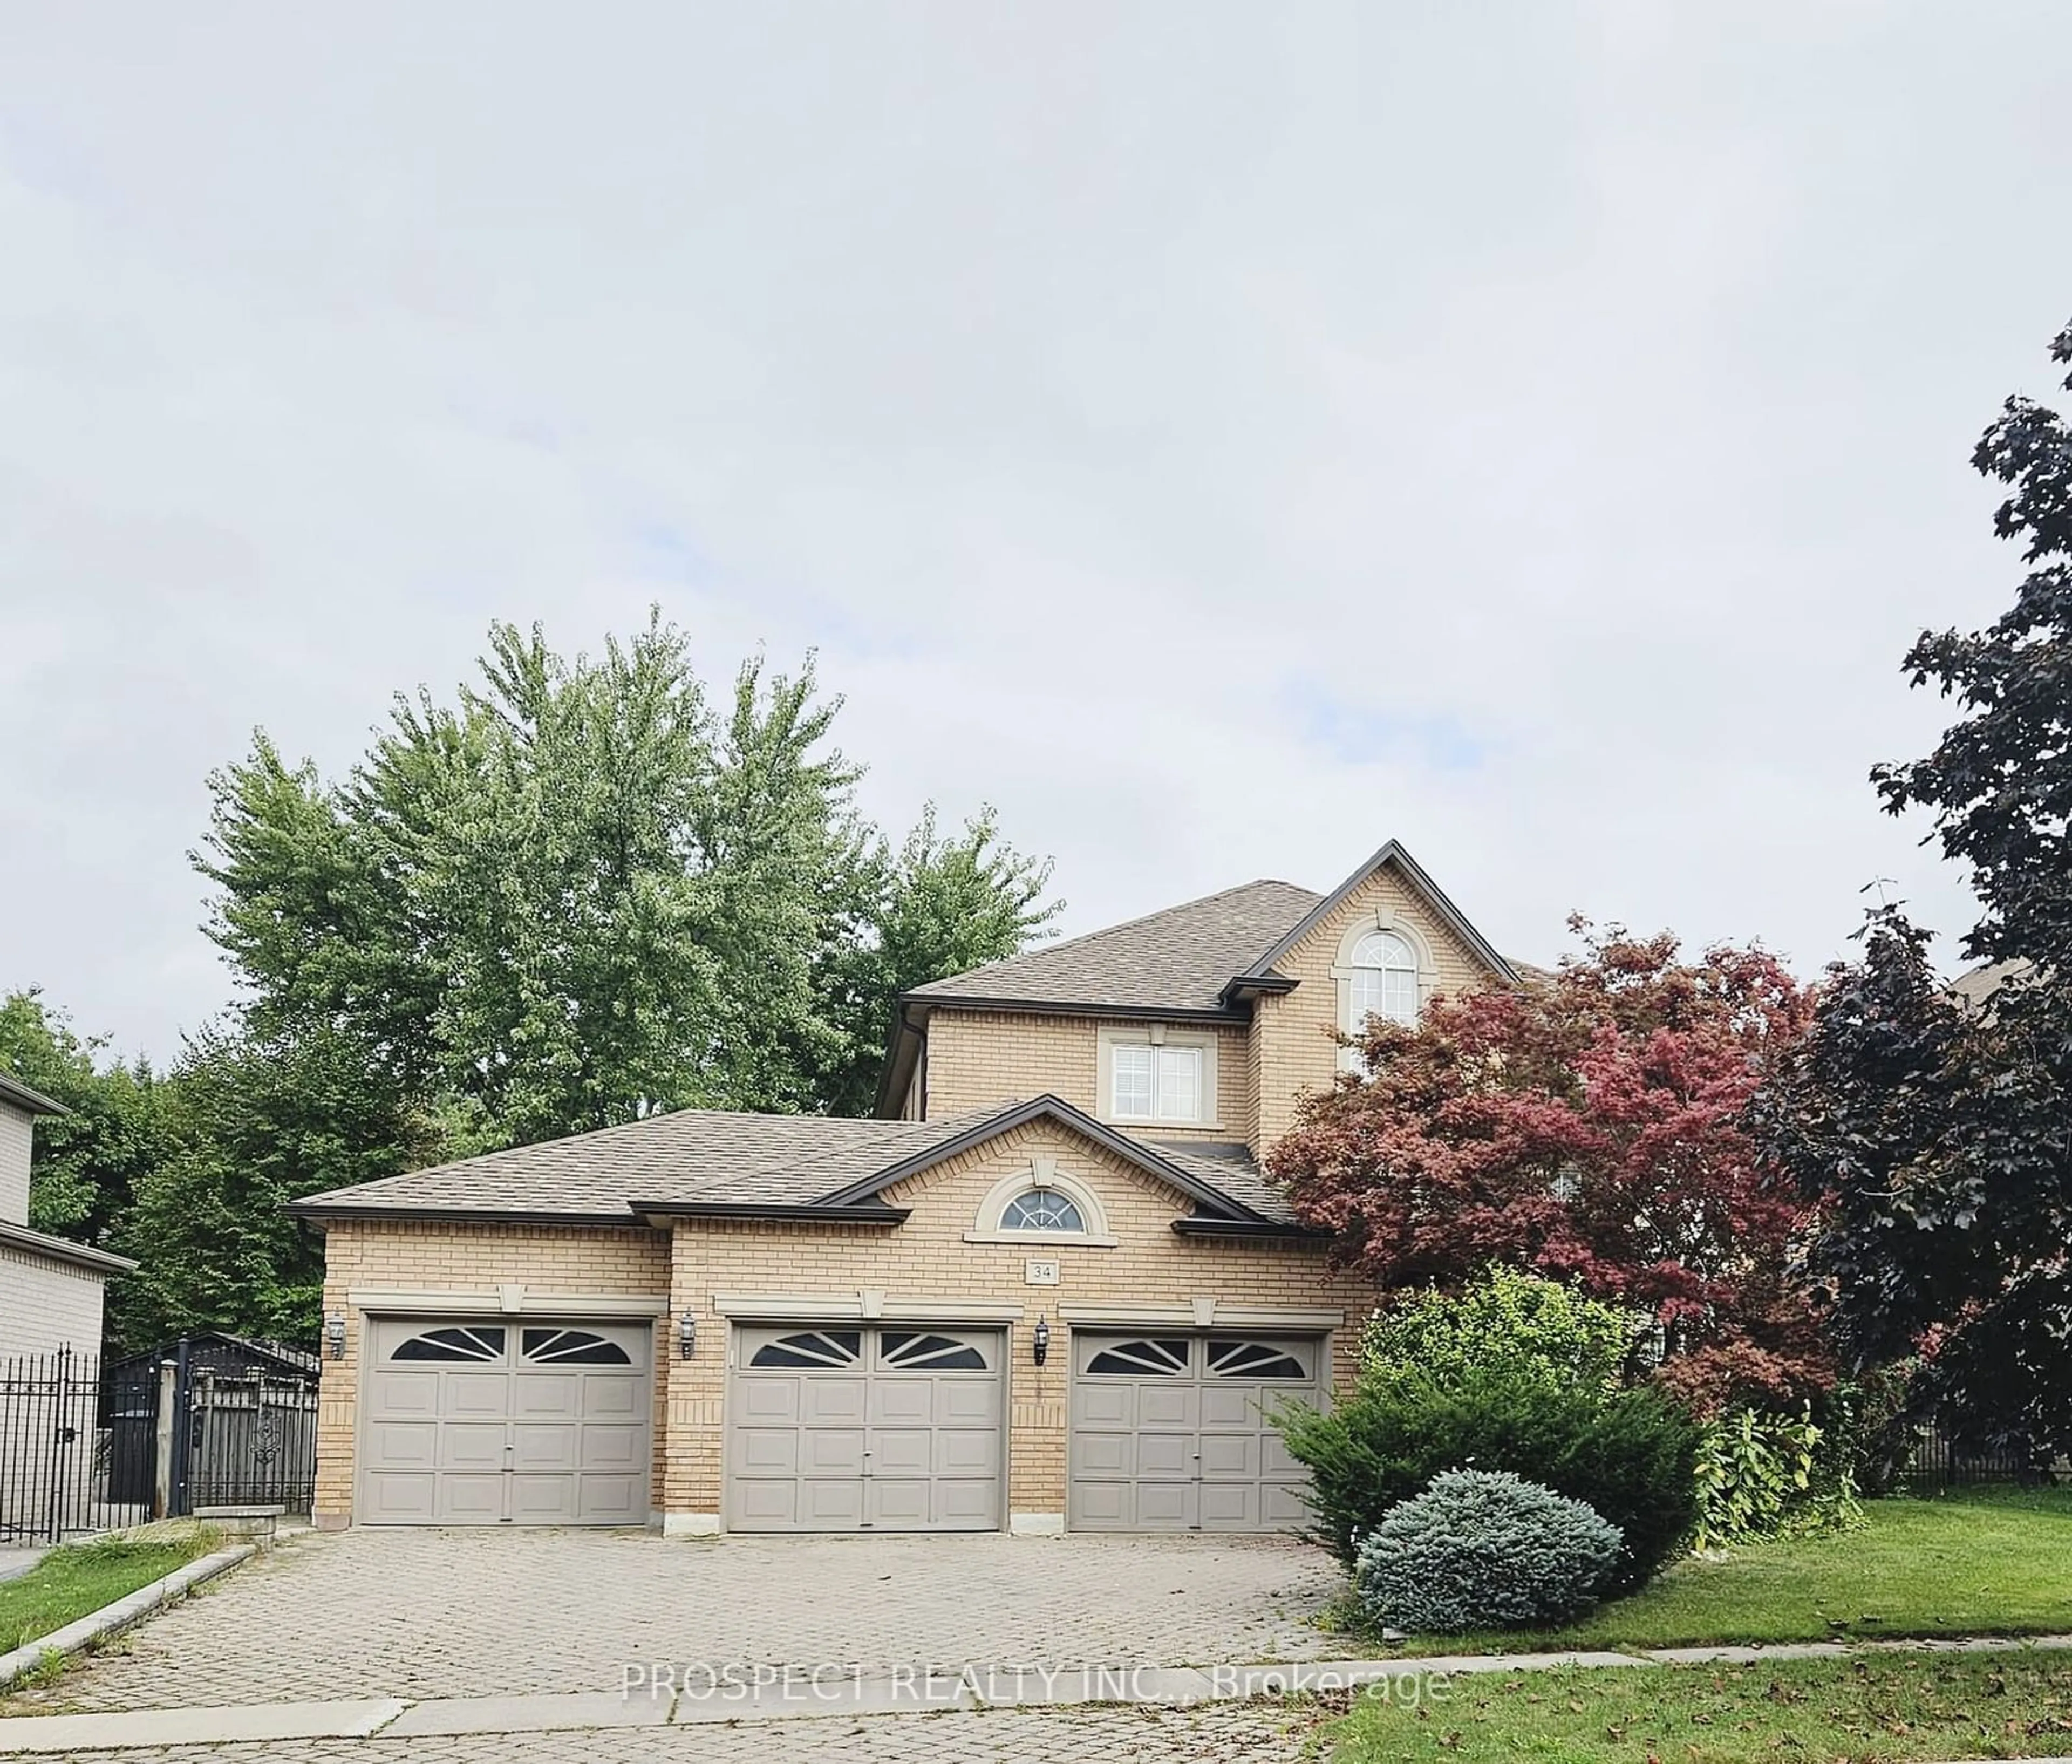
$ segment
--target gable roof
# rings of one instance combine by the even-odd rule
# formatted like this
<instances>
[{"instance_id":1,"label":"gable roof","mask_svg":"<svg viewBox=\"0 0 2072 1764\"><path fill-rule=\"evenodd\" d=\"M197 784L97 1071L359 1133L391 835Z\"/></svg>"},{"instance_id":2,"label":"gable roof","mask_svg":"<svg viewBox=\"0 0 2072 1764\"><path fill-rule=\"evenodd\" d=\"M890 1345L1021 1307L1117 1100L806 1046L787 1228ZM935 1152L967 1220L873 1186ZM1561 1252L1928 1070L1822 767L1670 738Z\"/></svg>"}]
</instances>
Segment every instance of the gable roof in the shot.
<instances>
[{"instance_id":1,"label":"gable roof","mask_svg":"<svg viewBox=\"0 0 2072 1764\"><path fill-rule=\"evenodd\" d=\"M1389 868L1493 973L1515 982L1519 976L1399 843L1391 839L1326 896L1285 882L1263 879L912 989L902 998L923 1006L958 1004L1179 1017L1236 1018L1240 995L1248 990L1282 990L1289 982L1274 967L1379 869Z\"/></svg>"},{"instance_id":2,"label":"gable roof","mask_svg":"<svg viewBox=\"0 0 2072 1764\"><path fill-rule=\"evenodd\" d=\"M549 1223L636 1225L660 1216L837 1219L897 1224L907 1213L882 1200L885 1189L970 1148L1039 1118L1055 1120L1171 1186L1211 1214L1240 1229L1286 1226L1293 1215L1264 1178L1119 1133L1054 1096L1046 1096L927 1122L688 1110L327 1191L288 1204L287 1211L308 1219L454 1218Z\"/></svg>"},{"instance_id":3,"label":"gable roof","mask_svg":"<svg viewBox=\"0 0 2072 1764\"><path fill-rule=\"evenodd\" d=\"M1291 990L1295 982L1275 970L1275 964L1378 869L1388 866L1491 972L1515 985L1519 971L1494 950L1397 841L1390 840L1327 896L1286 882L1263 879L911 989L899 997L874 1104L880 1116L898 1114L921 1056L925 1019L931 1010L944 1005L1054 1014L1243 1023L1248 1020L1248 995Z\"/></svg>"},{"instance_id":4,"label":"gable roof","mask_svg":"<svg viewBox=\"0 0 2072 1764\"><path fill-rule=\"evenodd\" d=\"M838 1206L876 1197L900 1182L997 1136L1040 1119L1059 1123L1136 1168L1166 1182L1214 1211L1264 1220L1275 1216L1235 1198L1223 1184L1205 1178L1194 1162L1174 1156L1171 1146L1137 1139L1110 1128L1058 1097L1046 1094L985 1115L947 1138L826 1198L824 1204ZM1268 1191L1268 1203L1285 1206Z\"/></svg>"},{"instance_id":5,"label":"gable roof","mask_svg":"<svg viewBox=\"0 0 2072 1764\"><path fill-rule=\"evenodd\" d=\"M1065 1005L1168 1013L1229 1014L1224 995L1227 983L1312 913L1323 897L1291 883L1262 879L915 988L904 996L915 1001Z\"/></svg>"},{"instance_id":6,"label":"gable roof","mask_svg":"<svg viewBox=\"0 0 2072 1764\"><path fill-rule=\"evenodd\" d=\"M1501 977L1515 983L1519 977L1511 964L1494 948L1396 840L1391 839L1353 871L1330 895L1321 898L1301 921L1289 927L1268 949L1223 989L1225 998L1254 982L1278 981L1275 965L1291 952L1315 927L1328 919L1357 889L1379 870L1391 868L1485 965Z\"/></svg>"}]
</instances>

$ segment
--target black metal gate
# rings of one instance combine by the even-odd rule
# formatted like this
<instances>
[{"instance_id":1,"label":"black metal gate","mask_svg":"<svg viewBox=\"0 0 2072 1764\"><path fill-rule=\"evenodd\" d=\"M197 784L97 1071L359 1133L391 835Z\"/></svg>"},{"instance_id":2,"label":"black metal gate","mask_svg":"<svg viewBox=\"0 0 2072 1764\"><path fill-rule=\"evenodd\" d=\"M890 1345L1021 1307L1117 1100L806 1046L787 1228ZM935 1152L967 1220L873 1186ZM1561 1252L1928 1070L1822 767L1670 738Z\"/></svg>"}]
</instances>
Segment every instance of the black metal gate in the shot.
<instances>
[{"instance_id":1,"label":"black metal gate","mask_svg":"<svg viewBox=\"0 0 2072 1764\"><path fill-rule=\"evenodd\" d=\"M312 1353L228 1335L193 1337L109 1365L103 1383L102 1417L111 1438L110 1496L123 1503L155 1505L162 1469L166 1483L165 1511L172 1516L216 1505L278 1505L291 1511L309 1511L314 1484L319 1362ZM159 1463L162 1407L171 1404L163 1466Z\"/></svg>"},{"instance_id":2,"label":"black metal gate","mask_svg":"<svg viewBox=\"0 0 2072 1764\"><path fill-rule=\"evenodd\" d=\"M136 1438L121 1437L101 1422L100 1368L97 1357L63 1347L49 1355L14 1357L0 1363L0 1539L56 1544L67 1537L150 1519L150 1434L142 1434L142 1501L125 1494L138 1484L138 1470L124 1455L138 1449Z\"/></svg>"}]
</instances>

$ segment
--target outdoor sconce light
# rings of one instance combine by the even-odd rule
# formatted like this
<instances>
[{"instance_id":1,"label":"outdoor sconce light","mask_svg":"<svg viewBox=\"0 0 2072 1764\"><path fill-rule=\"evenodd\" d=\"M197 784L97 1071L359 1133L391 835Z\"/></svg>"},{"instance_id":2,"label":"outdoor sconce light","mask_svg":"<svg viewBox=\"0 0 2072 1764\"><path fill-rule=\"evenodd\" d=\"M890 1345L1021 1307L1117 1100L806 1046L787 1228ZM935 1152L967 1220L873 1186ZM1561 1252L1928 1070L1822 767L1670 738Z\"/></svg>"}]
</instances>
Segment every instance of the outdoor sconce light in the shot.
<instances>
[{"instance_id":1,"label":"outdoor sconce light","mask_svg":"<svg viewBox=\"0 0 2072 1764\"><path fill-rule=\"evenodd\" d=\"M1050 1339L1050 1330L1046 1316L1040 1318L1033 1332L1033 1359L1035 1365L1040 1367L1046 1363Z\"/></svg>"},{"instance_id":2,"label":"outdoor sconce light","mask_svg":"<svg viewBox=\"0 0 2072 1764\"><path fill-rule=\"evenodd\" d=\"M697 1341L697 1319L693 1313L688 1310L680 1315L677 1328L677 1342L680 1359L689 1360L694 1357Z\"/></svg>"},{"instance_id":3,"label":"outdoor sconce light","mask_svg":"<svg viewBox=\"0 0 2072 1764\"><path fill-rule=\"evenodd\" d=\"M327 1316L324 1326L324 1339L331 1357L335 1360L342 1359L345 1355L347 1342L347 1326L345 1316L342 1312L332 1312Z\"/></svg>"}]
</instances>

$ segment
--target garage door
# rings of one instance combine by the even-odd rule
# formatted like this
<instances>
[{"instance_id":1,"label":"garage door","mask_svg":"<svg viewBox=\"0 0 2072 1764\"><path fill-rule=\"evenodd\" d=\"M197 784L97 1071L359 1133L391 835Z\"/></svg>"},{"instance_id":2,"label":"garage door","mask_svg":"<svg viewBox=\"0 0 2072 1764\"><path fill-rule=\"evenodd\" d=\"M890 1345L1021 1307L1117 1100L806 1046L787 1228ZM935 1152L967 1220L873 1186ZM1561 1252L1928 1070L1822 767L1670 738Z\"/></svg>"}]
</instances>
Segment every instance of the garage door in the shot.
<instances>
[{"instance_id":1,"label":"garage door","mask_svg":"<svg viewBox=\"0 0 2072 1764\"><path fill-rule=\"evenodd\" d=\"M1306 1477L1265 1419L1278 1402L1290 1398L1318 1400L1322 1346L1316 1338L1263 1338L1237 1334L1084 1334L1075 1333L1067 1518L1071 1528L1088 1531L1272 1531L1300 1527L1310 1516L1302 1495Z\"/></svg>"},{"instance_id":2,"label":"garage door","mask_svg":"<svg viewBox=\"0 0 2072 1764\"><path fill-rule=\"evenodd\" d=\"M1004 1339L997 1331L795 1326L738 1329L728 1407L728 1524L739 1531L945 1531L997 1529L1001 1522Z\"/></svg>"},{"instance_id":3,"label":"garage door","mask_svg":"<svg viewBox=\"0 0 2072 1764\"><path fill-rule=\"evenodd\" d=\"M374 1524L645 1524L649 1513L652 1329L647 1325L376 1319L371 1328L372 1352L363 1394L360 1518Z\"/></svg>"}]
</instances>

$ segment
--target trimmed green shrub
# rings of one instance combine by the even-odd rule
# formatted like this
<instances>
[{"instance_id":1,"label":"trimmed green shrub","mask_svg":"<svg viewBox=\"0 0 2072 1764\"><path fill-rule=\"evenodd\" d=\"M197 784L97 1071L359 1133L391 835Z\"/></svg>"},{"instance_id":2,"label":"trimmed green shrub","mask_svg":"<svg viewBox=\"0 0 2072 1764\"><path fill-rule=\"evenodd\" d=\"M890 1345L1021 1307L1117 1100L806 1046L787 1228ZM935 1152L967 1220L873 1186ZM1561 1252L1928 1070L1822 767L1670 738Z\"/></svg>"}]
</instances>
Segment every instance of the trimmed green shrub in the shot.
<instances>
[{"instance_id":1,"label":"trimmed green shrub","mask_svg":"<svg viewBox=\"0 0 2072 1764\"><path fill-rule=\"evenodd\" d=\"M1863 1519L1856 1484L1844 1455L1835 1449L1809 1408L1796 1417L1739 1409L1708 1423L1704 1429L1696 1469L1701 1511L1697 1544L1702 1548L1790 1536L1807 1536L1853 1528Z\"/></svg>"},{"instance_id":2,"label":"trimmed green shrub","mask_svg":"<svg viewBox=\"0 0 2072 1764\"><path fill-rule=\"evenodd\" d=\"M1367 1368L1383 1376L1420 1372L1447 1383L1474 1372L1498 1371L1564 1385L1582 1385L1606 1391L1617 1388L1650 1326L1646 1314L1586 1297L1567 1285L1498 1264L1492 1266L1457 1293L1430 1290L1404 1295L1374 1314L1363 1336L1363 1359Z\"/></svg>"},{"instance_id":3,"label":"trimmed green shrub","mask_svg":"<svg viewBox=\"0 0 2072 1764\"><path fill-rule=\"evenodd\" d=\"M1355 1565L1359 1545L1396 1505L1422 1493L1437 1474L1460 1469L1512 1472L1589 1505L1622 1533L1623 1548L1603 1590L1619 1593L1639 1588L1683 1548L1699 1520L1695 1473L1700 1425L1682 1408L1649 1387L1615 1391L1554 1384L1538 1378L1482 1370L1447 1383L1421 1374L1364 1376L1351 1396L1330 1412L1295 1406L1275 1418L1290 1452L1309 1470L1315 1535L1349 1567Z\"/></svg>"},{"instance_id":4,"label":"trimmed green shrub","mask_svg":"<svg viewBox=\"0 0 2072 1764\"><path fill-rule=\"evenodd\" d=\"M1588 1505L1506 1472L1454 1471L1435 1476L1426 1492L1398 1505L1382 1519L1359 1549L1355 1584L1363 1613L1370 1623L1413 1632L1498 1628L1564 1621L1588 1610L1622 1556L1622 1533Z\"/></svg>"}]
</instances>

